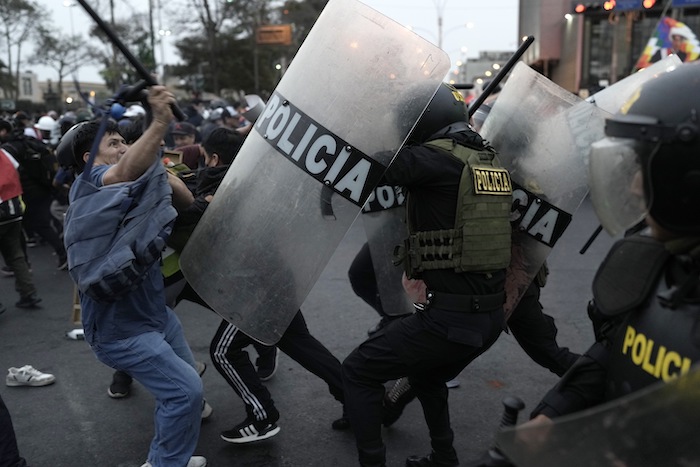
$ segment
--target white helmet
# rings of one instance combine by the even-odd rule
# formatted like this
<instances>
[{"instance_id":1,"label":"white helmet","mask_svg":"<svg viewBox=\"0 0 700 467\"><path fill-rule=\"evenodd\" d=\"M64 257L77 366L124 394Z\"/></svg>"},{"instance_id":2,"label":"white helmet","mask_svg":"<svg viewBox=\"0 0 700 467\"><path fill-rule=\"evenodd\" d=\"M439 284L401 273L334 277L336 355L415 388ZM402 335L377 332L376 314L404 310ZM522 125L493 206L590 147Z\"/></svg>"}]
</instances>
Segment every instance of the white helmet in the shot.
<instances>
[{"instance_id":1,"label":"white helmet","mask_svg":"<svg viewBox=\"0 0 700 467\"><path fill-rule=\"evenodd\" d=\"M58 125L56 121L50 116L46 115L41 117L35 125L37 129L45 131L50 131L54 130L57 125Z\"/></svg>"}]
</instances>

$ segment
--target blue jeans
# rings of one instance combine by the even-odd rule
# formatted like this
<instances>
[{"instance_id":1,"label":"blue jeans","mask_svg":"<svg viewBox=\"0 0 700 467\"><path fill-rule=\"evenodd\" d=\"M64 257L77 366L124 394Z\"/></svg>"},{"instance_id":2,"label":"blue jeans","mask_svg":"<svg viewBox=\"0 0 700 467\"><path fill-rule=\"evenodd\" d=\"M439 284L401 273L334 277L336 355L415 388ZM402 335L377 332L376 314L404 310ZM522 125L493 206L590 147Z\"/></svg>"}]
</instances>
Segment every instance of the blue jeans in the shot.
<instances>
[{"instance_id":1,"label":"blue jeans","mask_svg":"<svg viewBox=\"0 0 700 467\"><path fill-rule=\"evenodd\" d=\"M148 461L155 467L185 467L196 448L200 430L203 393L202 381L194 367L195 361L184 335L180 321L171 309L167 307L168 319L163 332L148 332L114 342L97 342L93 344L93 350L100 361L115 369L126 372L139 382L155 397L156 403L154 420L155 434L150 446Z\"/></svg>"}]
</instances>

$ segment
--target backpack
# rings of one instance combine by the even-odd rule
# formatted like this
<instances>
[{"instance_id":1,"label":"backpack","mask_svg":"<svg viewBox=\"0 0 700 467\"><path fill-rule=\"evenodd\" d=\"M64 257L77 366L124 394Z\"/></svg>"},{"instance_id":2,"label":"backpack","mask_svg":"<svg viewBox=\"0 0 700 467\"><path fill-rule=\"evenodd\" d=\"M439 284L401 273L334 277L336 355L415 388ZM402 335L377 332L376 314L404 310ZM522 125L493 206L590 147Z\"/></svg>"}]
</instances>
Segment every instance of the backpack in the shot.
<instances>
[{"instance_id":1,"label":"backpack","mask_svg":"<svg viewBox=\"0 0 700 467\"><path fill-rule=\"evenodd\" d=\"M53 179L56 173L57 167L57 160L50 147L41 141L34 138L23 135L15 134L10 142L4 144L2 148L8 150L15 158L20 165L19 170L20 176L23 182L28 179L40 186L51 188L53 185Z\"/></svg>"}]
</instances>

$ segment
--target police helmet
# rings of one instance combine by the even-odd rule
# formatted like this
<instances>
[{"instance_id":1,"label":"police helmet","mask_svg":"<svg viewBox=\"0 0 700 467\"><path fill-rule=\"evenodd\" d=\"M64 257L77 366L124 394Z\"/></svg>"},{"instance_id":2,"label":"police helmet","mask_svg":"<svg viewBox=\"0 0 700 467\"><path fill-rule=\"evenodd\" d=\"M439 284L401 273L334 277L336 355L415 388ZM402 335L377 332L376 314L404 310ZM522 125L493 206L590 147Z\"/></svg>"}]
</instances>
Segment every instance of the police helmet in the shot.
<instances>
[{"instance_id":1,"label":"police helmet","mask_svg":"<svg viewBox=\"0 0 700 467\"><path fill-rule=\"evenodd\" d=\"M457 89L446 83L442 83L429 103L420 119L419 119L409 137L409 142L417 144L425 142L432 136L454 123L459 122L467 123L468 119L468 110L462 95Z\"/></svg>"},{"instance_id":2,"label":"police helmet","mask_svg":"<svg viewBox=\"0 0 700 467\"><path fill-rule=\"evenodd\" d=\"M644 84L615 116L606 121L606 138L593 144L590 161L591 194L594 205L604 227L613 234L617 233L639 221L647 212L659 226L676 234L700 234L700 63L681 64L671 71L659 74Z\"/></svg>"}]
</instances>

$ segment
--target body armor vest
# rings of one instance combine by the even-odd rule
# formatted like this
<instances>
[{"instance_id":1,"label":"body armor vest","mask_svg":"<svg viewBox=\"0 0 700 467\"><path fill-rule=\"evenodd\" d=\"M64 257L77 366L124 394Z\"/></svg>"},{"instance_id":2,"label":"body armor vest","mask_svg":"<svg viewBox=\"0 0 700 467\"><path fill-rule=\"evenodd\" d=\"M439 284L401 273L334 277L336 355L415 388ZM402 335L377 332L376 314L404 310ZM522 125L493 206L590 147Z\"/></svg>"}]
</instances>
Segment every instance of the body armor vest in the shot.
<instances>
[{"instance_id":1,"label":"body armor vest","mask_svg":"<svg viewBox=\"0 0 700 467\"><path fill-rule=\"evenodd\" d=\"M604 313L608 316L620 315L622 320L609 337L611 343L607 377L608 384L604 399L611 400L630 394L658 381L669 381L687 373L693 364L700 361L700 300L694 295L671 307L668 298L676 287L666 285L666 274L678 259L663 252L664 245L653 240L637 237L621 240L613 249L602 265L594 281L594 293L597 305L599 301L596 291L600 294L600 301L607 308ZM605 297L605 289L619 286L616 303ZM622 255L629 259L625 274L626 278L617 280L612 277L621 277ZM647 257L648 267L638 264L640 255ZM607 288L595 283L601 280L605 280ZM614 270L606 274L607 268Z\"/></svg>"},{"instance_id":2,"label":"body armor vest","mask_svg":"<svg viewBox=\"0 0 700 467\"><path fill-rule=\"evenodd\" d=\"M408 215L409 237L405 241L403 256L406 273L409 278L414 278L423 271L437 269L453 269L457 272L489 272L507 267L510 261L511 243L511 229L509 218L512 199L512 187L509 173L502 167L495 151L489 148L479 150L456 144L452 139L438 139L425 144L446 151L464 163L459 188L454 229L416 232ZM410 210L410 195L406 208Z\"/></svg>"}]
</instances>

